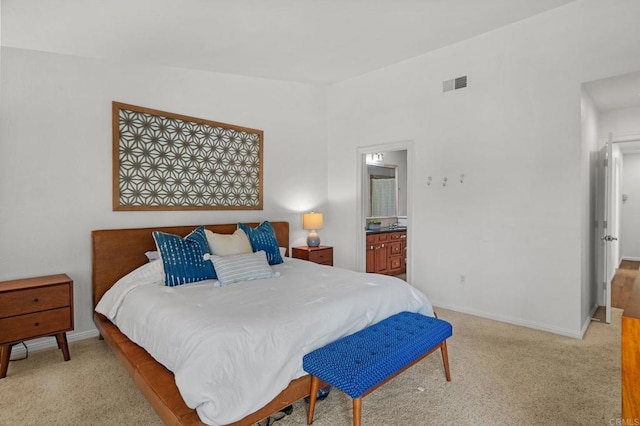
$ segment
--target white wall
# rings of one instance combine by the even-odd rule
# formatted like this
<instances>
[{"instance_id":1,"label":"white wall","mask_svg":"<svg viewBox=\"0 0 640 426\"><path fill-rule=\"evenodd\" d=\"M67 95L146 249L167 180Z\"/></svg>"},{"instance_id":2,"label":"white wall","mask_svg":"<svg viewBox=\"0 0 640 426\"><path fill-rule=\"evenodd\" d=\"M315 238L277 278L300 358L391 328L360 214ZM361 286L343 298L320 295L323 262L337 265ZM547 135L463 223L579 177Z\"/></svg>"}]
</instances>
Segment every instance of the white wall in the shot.
<instances>
[{"instance_id":1,"label":"white wall","mask_svg":"<svg viewBox=\"0 0 640 426\"><path fill-rule=\"evenodd\" d=\"M640 154L628 154L623 156L622 189L622 194L627 196L627 201L622 203L620 215L621 259L640 260Z\"/></svg>"},{"instance_id":2,"label":"white wall","mask_svg":"<svg viewBox=\"0 0 640 426\"><path fill-rule=\"evenodd\" d=\"M598 304L604 304L597 298L604 293L599 290L597 271L596 247L600 247L601 243L597 234L596 215L596 179L595 171L598 154L598 112L591 97L583 86L581 94L581 142L582 146L581 167L582 194L581 223L582 233L587 237L582 239L581 258L581 318L592 315Z\"/></svg>"},{"instance_id":3,"label":"white wall","mask_svg":"<svg viewBox=\"0 0 640 426\"><path fill-rule=\"evenodd\" d=\"M584 277L586 258L581 254L591 240L583 215L588 199L580 120L581 82L640 69L640 28L637 24L640 3L634 0L607 2L591 0L576 2L489 33L330 87L328 103L329 194L330 215L343 218L323 233L334 242L337 265L351 267L356 264L355 231L357 187L343 182L356 182L356 147L403 140L414 140L413 212L409 212L413 248L409 250L413 284L427 294L436 305L578 337L588 323L585 285L591 278ZM441 81L468 74L469 88L441 94ZM460 172L465 174L464 184L426 186L427 175L438 182L447 176L453 183ZM460 274L466 274L466 283L460 284Z\"/></svg>"},{"instance_id":4,"label":"white wall","mask_svg":"<svg viewBox=\"0 0 640 426\"><path fill-rule=\"evenodd\" d=\"M75 281L75 336L92 331L90 233L94 229L267 220L290 220L293 244L304 243L306 236L302 229L300 212L312 209L325 210L327 189L325 135L325 96L318 88L300 84L135 64L117 63L2 47L0 122L0 280L65 272ZM111 104L114 100L161 110L264 130L264 211L214 211L112 212ZM309 166L309 152L314 152L316 167Z\"/></svg>"}]
</instances>

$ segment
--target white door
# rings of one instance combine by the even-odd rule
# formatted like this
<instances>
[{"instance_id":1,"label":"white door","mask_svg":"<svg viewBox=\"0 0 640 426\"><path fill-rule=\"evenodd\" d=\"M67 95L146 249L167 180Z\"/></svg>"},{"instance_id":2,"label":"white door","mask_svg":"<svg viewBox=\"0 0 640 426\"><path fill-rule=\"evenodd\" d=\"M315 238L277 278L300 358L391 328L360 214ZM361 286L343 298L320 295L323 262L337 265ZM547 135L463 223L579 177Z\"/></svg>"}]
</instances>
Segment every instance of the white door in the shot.
<instances>
[{"instance_id":1,"label":"white door","mask_svg":"<svg viewBox=\"0 0 640 426\"><path fill-rule=\"evenodd\" d=\"M610 324L611 318L611 281L614 275L616 266L616 262L613 257L612 242L617 240L616 236L612 235L613 229L611 221L613 209L613 165L612 142L610 137L608 142L599 152L596 170L596 213L598 226L596 246L597 271L596 272L599 287L603 293L603 300L606 312L606 322Z\"/></svg>"}]
</instances>

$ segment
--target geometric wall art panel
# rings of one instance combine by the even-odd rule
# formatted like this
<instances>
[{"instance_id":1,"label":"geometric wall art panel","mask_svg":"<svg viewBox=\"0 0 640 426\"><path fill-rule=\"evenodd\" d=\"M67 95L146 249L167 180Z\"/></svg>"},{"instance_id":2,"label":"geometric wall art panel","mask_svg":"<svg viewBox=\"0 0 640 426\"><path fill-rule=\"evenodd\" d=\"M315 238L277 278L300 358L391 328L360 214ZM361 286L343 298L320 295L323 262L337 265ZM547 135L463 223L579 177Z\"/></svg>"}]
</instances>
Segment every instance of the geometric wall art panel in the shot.
<instances>
[{"instance_id":1,"label":"geometric wall art panel","mask_svg":"<svg viewBox=\"0 0 640 426\"><path fill-rule=\"evenodd\" d=\"M263 210L263 131L201 119L120 103L113 102L112 122L113 128L113 210L120 211L143 210L195 210L200 209Z\"/></svg>"}]
</instances>

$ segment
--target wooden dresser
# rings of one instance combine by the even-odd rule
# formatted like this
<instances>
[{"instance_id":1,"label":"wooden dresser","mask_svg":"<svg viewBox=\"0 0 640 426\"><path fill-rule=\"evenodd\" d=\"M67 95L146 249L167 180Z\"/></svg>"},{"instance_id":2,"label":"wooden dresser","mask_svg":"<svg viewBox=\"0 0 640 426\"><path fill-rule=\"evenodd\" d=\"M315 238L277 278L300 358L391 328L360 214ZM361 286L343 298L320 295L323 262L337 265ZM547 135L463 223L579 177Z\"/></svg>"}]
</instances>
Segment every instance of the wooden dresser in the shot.
<instances>
[{"instance_id":1,"label":"wooden dresser","mask_svg":"<svg viewBox=\"0 0 640 426\"><path fill-rule=\"evenodd\" d=\"M73 291L73 281L65 274L54 275L0 282L0 379L6 377L12 346L25 340L48 336L55 336L59 347L62 351L65 362L70 359L66 336L66 332L73 330L74 324Z\"/></svg>"},{"instance_id":2,"label":"wooden dresser","mask_svg":"<svg viewBox=\"0 0 640 426\"><path fill-rule=\"evenodd\" d=\"M629 298L623 313L622 320L621 364L622 386L622 422L627 422L620 424L636 425L640 417L640 390L638 386L640 378L640 273L635 281Z\"/></svg>"}]
</instances>

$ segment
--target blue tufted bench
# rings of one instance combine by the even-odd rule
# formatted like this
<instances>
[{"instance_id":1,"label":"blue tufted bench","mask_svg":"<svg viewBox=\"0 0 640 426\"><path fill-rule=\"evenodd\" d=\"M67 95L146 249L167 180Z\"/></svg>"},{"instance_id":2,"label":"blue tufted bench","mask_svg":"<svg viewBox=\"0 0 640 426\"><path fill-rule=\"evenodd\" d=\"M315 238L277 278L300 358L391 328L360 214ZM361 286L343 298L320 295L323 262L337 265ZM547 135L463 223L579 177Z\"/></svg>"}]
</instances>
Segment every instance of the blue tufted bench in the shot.
<instances>
[{"instance_id":1,"label":"blue tufted bench","mask_svg":"<svg viewBox=\"0 0 640 426\"><path fill-rule=\"evenodd\" d=\"M441 348L446 380L451 381L446 343L446 339L452 336L452 325L446 321L410 312L401 312L366 328L313 351L303 357L303 369L311 375L311 384L308 423L312 425L317 391L321 380L338 388L353 398L353 418L354 426L359 426L361 421L361 407L363 397L436 350Z\"/></svg>"}]
</instances>

